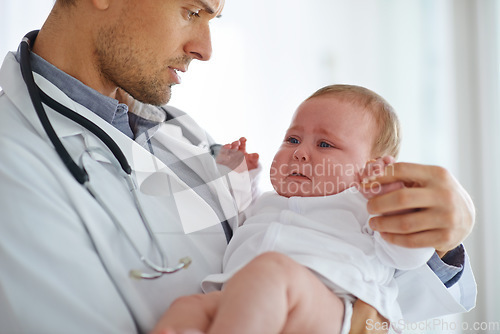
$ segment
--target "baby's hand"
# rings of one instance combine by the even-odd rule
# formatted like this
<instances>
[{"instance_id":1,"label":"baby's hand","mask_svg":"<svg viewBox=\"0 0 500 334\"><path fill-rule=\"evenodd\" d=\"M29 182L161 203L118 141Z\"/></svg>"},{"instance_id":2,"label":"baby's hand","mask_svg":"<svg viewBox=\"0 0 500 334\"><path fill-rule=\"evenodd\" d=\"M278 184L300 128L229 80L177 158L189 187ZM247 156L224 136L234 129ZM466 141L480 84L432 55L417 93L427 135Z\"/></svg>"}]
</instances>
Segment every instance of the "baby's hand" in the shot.
<instances>
[{"instance_id":1,"label":"baby's hand","mask_svg":"<svg viewBox=\"0 0 500 334\"><path fill-rule=\"evenodd\" d=\"M400 181L386 184L375 183L369 182L375 180L376 176L386 173L390 173L391 169L386 167L392 165L396 160L391 156L384 156L384 157L369 161L363 170L360 171L359 178L360 182L359 191L368 199L379 195L383 195L388 193L405 187L403 182ZM387 213L384 215L390 215L403 214L416 211L415 209L410 209L406 210L401 210Z\"/></svg>"},{"instance_id":2,"label":"baby's hand","mask_svg":"<svg viewBox=\"0 0 500 334\"><path fill-rule=\"evenodd\" d=\"M390 192L404 187L403 182L396 182L382 185L378 183L370 183L370 181L373 181L377 176L382 175L385 171L387 166L392 165L396 160L391 156L384 156L384 157L373 160L368 161L364 169L361 170L359 174L359 183L360 181L359 191L368 199L378 195L382 195ZM369 187L366 186L369 184Z\"/></svg>"},{"instance_id":3,"label":"baby's hand","mask_svg":"<svg viewBox=\"0 0 500 334\"><path fill-rule=\"evenodd\" d=\"M246 153L246 138L242 137L240 139L229 144L223 145L219 153L216 158L216 163L224 165L237 172L242 172L254 169L258 167L258 163L259 155L256 153Z\"/></svg>"}]
</instances>

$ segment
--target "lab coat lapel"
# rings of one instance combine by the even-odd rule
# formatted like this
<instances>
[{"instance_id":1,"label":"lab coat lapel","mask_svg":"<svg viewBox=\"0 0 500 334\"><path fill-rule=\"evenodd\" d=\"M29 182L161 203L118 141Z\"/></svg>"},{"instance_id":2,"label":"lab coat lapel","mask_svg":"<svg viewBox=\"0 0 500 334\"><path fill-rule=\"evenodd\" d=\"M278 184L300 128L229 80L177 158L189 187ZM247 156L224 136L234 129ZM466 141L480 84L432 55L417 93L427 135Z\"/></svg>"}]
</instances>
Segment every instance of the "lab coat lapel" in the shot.
<instances>
[{"instance_id":1,"label":"lab coat lapel","mask_svg":"<svg viewBox=\"0 0 500 334\"><path fill-rule=\"evenodd\" d=\"M176 205L182 224L185 233L191 233L220 223L220 221L211 207L192 189L186 184L166 165L160 160L140 145L122 133L102 119L82 106L77 103L76 111L85 115L85 117L92 116L91 120L109 134L122 150L133 170L137 181L137 185L141 192L152 196L161 195L167 193L174 198ZM96 137L92 136L87 136L89 146L94 146L101 145ZM169 187L170 189L162 189L158 188L157 179L163 180L168 179L160 185Z\"/></svg>"},{"instance_id":2,"label":"lab coat lapel","mask_svg":"<svg viewBox=\"0 0 500 334\"><path fill-rule=\"evenodd\" d=\"M1 80L0 84L7 95L20 112L39 134L41 137L48 138L39 120L30 98L27 88L22 77L20 66L11 51L5 59L1 69ZM46 93L55 98L62 104L74 110L74 105L70 99L49 82L36 73L33 73L35 81ZM70 122L64 127L58 133L59 136L73 135L82 133L81 127L75 123ZM51 117L51 123L58 123L65 117L58 114Z\"/></svg>"},{"instance_id":3,"label":"lab coat lapel","mask_svg":"<svg viewBox=\"0 0 500 334\"><path fill-rule=\"evenodd\" d=\"M227 219L237 216L237 211L234 200L229 190L229 187L224 176L222 176L218 169L214 159L205 147L203 140L199 146L192 145L173 133L172 128L173 125L164 125L159 128L153 136L181 161L194 171L198 175L199 175L209 188L212 194L217 197L226 218Z\"/></svg>"}]
</instances>

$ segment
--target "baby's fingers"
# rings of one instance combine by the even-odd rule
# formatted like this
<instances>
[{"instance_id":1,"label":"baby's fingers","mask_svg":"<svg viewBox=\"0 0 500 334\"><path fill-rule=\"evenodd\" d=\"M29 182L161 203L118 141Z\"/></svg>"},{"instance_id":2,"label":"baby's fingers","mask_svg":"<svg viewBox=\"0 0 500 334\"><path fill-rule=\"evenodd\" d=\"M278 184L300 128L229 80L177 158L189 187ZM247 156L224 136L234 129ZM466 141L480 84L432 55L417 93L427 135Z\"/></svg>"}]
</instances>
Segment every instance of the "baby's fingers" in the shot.
<instances>
[{"instance_id":1,"label":"baby's fingers","mask_svg":"<svg viewBox=\"0 0 500 334\"><path fill-rule=\"evenodd\" d=\"M386 156L373 160L368 161L364 168L360 172L359 178L361 181L361 183L366 183L374 180L378 176L382 175L384 173L385 167L391 164L396 160L391 156Z\"/></svg>"},{"instance_id":2,"label":"baby's fingers","mask_svg":"<svg viewBox=\"0 0 500 334\"><path fill-rule=\"evenodd\" d=\"M245 137L241 137L239 140L240 145L239 148L242 151L246 151L246 145L247 139Z\"/></svg>"}]
</instances>

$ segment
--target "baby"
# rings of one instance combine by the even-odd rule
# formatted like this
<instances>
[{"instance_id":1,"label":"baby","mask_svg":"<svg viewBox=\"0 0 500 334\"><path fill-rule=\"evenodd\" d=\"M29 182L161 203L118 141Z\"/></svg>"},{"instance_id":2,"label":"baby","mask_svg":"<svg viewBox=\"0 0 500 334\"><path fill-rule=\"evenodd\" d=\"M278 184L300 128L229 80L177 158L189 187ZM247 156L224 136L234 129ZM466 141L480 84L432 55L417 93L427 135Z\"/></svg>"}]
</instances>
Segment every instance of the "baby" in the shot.
<instances>
[{"instance_id":1,"label":"baby","mask_svg":"<svg viewBox=\"0 0 500 334\"><path fill-rule=\"evenodd\" d=\"M236 230L224 257L222 274L211 275L202 282L202 288L207 294L184 297L173 303L154 333L168 333L165 328L176 330L194 328L209 333L349 333L352 304L358 298L372 306L393 324L399 323L402 315L396 300L398 292L394 277L395 269L409 270L424 265L435 251L431 248L411 249L390 244L370 228L368 223L370 216L366 209L367 198L377 192L392 190L379 188L367 189L362 187L374 172L380 171L398 155L400 141L398 120L390 105L382 98L366 88L348 85L333 85L320 89L302 103L296 111L271 167L271 182L275 191L263 194L248 210L244 224ZM246 154L245 140L232 143L225 148ZM365 168L367 162L380 157L385 157L369 165L373 170ZM255 167L255 156L251 156L251 165Z\"/></svg>"}]
</instances>

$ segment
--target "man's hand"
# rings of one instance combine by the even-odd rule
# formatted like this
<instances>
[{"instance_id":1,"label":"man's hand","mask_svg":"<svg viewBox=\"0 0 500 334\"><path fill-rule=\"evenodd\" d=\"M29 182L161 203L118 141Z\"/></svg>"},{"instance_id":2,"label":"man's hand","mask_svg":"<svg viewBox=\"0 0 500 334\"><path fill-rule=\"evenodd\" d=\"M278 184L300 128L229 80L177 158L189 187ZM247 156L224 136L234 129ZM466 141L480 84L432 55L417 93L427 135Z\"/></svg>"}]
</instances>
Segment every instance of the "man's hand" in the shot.
<instances>
[{"instance_id":1,"label":"man's hand","mask_svg":"<svg viewBox=\"0 0 500 334\"><path fill-rule=\"evenodd\" d=\"M370 305L358 299L353 305L353 312L351 320L351 326L349 334L378 334L387 333L389 328L389 322L377 312L377 310Z\"/></svg>"},{"instance_id":2,"label":"man's hand","mask_svg":"<svg viewBox=\"0 0 500 334\"><path fill-rule=\"evenodd\" d=\"M407 163L397 163L386 166L383 174L369 180L363 187L373 187L377 184L388 184L400 181L404 183L405 187L379 196L375 196L369 200L367 205L369 213L380 215L369 220L372 230L379 231L384 239L391 243L410 248L423 247L434 247L440 258L460 244L470 233L474 224L475 210L473 203L469 195L453 176L445 169L441 167ZM401 210L410 210L405 213L390 214Z\"/></svg>"}]
</instances>

